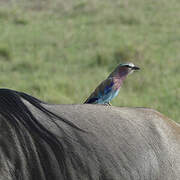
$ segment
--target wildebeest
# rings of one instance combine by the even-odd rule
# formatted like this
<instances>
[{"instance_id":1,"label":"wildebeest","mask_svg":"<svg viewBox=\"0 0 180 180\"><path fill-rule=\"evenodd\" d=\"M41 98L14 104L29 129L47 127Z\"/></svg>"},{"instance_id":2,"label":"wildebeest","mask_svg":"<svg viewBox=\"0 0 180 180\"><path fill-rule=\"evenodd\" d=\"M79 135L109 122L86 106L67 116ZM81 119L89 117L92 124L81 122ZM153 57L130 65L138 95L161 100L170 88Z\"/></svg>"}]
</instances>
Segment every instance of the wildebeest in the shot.
<instances>
[{"instance_id":1,"label":"wildebeest","mask_svg":"<svg viewBox=\"0 0 180 180\"><path fill-rule=\"evenodd\" d=\"M0 180L180 180L180 126L155 110L142 108L123 108L107 106L86 104L84 105L54 105L45 103L35 98L24 93L6 89L0 89Z\"/></svg>"}]
</instances>

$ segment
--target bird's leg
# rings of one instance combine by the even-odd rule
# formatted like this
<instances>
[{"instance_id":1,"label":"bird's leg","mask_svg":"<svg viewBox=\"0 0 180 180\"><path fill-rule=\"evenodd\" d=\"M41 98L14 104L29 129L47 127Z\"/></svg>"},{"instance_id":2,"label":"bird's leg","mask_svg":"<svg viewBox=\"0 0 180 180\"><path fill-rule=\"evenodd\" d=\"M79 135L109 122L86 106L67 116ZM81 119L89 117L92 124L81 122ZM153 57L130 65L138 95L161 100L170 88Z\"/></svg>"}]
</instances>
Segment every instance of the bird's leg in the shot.
<instances>
[{"instance_id":1,"label":"bird's leg","mask_svg":"<svg viewBox=\"0 0 180 180\"><path fill-rule=\"evenodd\" d=\"M100 105L106 106L110 106L110 104L109 103L105 103Z\"/></svg>"},{"instance_id":2,"label":"bird's leg","mask_svg":"<svg viewBox=\"0 0 180 180\"><path fill-rule=\"evenodd\" d=\"M109 102L104 105L108 106L112 106L113 105Z\"/></svg>"}]
</instances>

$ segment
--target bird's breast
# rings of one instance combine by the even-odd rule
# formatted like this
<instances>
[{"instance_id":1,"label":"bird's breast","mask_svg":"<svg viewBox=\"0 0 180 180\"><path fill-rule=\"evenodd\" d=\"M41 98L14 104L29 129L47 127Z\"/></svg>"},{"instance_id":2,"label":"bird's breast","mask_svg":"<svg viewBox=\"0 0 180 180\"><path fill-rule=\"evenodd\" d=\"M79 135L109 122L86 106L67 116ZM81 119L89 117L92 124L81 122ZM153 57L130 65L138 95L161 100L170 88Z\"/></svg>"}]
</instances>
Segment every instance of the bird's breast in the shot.
<instances>
[{"instance_id":1,"label":"bird's breast","mask_svg":"<svg viewBox=\"0 0 180 180\"><path fill-rule=\"evenodd\" d=\"M114 84L113 87L114 92L115 91L119 89L120 89L121 86L123 81L120 79L113 79Z\"/></svg>"}]
</instances>

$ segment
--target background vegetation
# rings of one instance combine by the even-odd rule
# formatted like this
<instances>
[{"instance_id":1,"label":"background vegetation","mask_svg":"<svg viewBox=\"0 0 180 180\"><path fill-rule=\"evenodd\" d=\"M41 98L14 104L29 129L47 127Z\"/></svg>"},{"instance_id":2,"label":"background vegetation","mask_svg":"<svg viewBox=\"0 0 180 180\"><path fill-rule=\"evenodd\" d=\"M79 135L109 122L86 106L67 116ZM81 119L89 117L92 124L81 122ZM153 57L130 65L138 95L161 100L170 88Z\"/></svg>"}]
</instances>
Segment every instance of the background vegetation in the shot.
<instances>
[{"instance_id":1,"label":"background vegetation","mask_svg":"<svg viewBox=\"0 0 180 180\"><path fill-rule=\"evenodd\" d=\"M1 88L9 88L25 92L43 100L53 103L82 103L97 85L121 62L133 62L141 67L142 71L129 76L120 92L119 96L111 103L116 106L127 106L150 107L158 110L178 122L180 122L180 16L180 4L179 0L157 0L159 1L151 0L146 1L142 0L126 0L122 1L116 0L90 0L92 1L84 0L22 0L0 0L0 84Z\"/></svg>"}]
</instances>

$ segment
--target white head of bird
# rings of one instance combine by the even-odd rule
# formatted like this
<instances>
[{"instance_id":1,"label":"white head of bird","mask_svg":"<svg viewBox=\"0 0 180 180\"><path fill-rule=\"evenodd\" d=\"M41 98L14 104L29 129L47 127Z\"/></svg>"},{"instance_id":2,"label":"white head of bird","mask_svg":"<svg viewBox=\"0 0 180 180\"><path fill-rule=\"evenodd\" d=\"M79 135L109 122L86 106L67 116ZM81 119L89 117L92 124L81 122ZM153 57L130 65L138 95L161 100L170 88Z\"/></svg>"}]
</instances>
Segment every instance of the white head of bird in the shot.
<instances>
[{"instance_id":1,"label":"white head of bird","mask_svg":"<svg viewBox=\"0 0 180 180\"><path fill-rule=\"evenodd\" d=\"M122 64L119 64L115 69L109 76L110 77L116 76L120 77L125 76L132 73L136 70L140 70L140 68L136 66L132 63L126 63Z\"/></svg>"}]
</instances>

